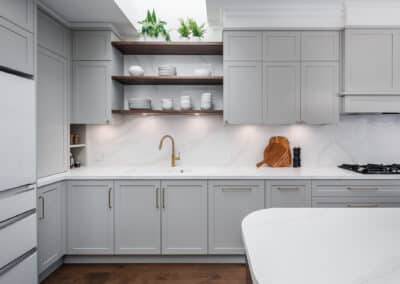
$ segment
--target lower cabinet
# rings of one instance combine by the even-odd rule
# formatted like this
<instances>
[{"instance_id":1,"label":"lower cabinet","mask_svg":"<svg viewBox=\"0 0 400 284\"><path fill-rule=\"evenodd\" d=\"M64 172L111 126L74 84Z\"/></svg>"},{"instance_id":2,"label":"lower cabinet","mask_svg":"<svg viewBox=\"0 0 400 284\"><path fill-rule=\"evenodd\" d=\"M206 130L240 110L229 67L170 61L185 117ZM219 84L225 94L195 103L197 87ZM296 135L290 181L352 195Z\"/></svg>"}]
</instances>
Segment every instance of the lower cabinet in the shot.
<instances>
[{"instance_id":1,"label":"lower cabinet","mask_svg":"<svg viewBox=\"0 0 400 284\"><path fill-rule=\"evenodd\" d=\"M207 254L207 180L192 180L188 181L182 180L161 181L161 198L162 240L162 254Z\"/></svg>"},{"instance_id":2,"label":"lower cabinet","mask_svg":"<svg viewBox=\"0 0 400 284\"><path fill-rule=\"evenodd\" d=\"M318 198L313 198L313 202L312 206L318 208L400 208L400 197L393 198L383 197L324 197L320 197Z\"/></svg>"},{"instance_id":3,"label":"lower cabinet","mask_svg":"<svg viewBox=\"0 0 400 284\"><path fill-rule=\"evenodd\" d=\"M38 189L38 198L37 202L38 212L38 263L39 273L42 272L59 259L63 257L65 245L64 231L63 227L64 223L64 200L63 196L64 192L63 187L65 183L56 183Z\"/></svg>"},{"instance_id":4,"label":"lower cabinet","mask_svg":"<svg viewBox=\"0 0 400 284\"><path fill-rule=\"evenodd\" d=\"M114 253L114 229L113 190L113 181L72 181L68 183L67 200L67 253L71 255L76 255L83 254L94 255L98 254L105 255Z\"/></svg>"},{"instance_id":5,"label":"lower cabinet","mask_svg":"<svg viewBox=\"0 0 400 284\"><path fill-rule=\"evenodd\" d=\"M307 207L311 207L311 182L307 180L279 180L275 181L266 181L267 188L266 195L266 203L268 207L272 207L285 208L285 207L292 208ZM269 199L270 203L267 203Z\"/></svg>"},{"instance_id":6,"label":"lower cabinet","mask_svg":"<svg viewBox=\"0 0 400 284\"><path fill-rule=\"evenodd\" d=\"M209 254L245 254L245 249L242 241L241 226L241 222L245 216L254 211L264 208L264 180L250 181L222 181L210 181L209 184L209 244Z\"/></svg>"},{"instance_id":7,"label":"lower cabinet","mask_svg":"<svg viewBox=\"0 0 400 284\"><path fill-rule=\"evenodd\" d=\"M160 180L141 181L119 181L115 182L115 254L161 254L161 222L160 208L161 204L160 197Z\"/></svg>"}]
</instances>

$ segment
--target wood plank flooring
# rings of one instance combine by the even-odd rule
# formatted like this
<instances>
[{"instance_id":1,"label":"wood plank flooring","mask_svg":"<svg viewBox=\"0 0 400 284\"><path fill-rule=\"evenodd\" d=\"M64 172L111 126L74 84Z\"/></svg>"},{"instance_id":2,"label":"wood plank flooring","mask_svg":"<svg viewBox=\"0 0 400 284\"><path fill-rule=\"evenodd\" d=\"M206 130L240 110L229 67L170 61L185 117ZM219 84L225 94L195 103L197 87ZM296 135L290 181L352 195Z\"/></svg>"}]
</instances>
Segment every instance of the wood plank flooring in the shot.
<instances>
[{"instance_id":1,"label":"wood plank flooring","mask_svg":"<svg viewBox=\"0 0 400 284\"><path fill-rule=\"evenodd\" d=\"M240 264L65 264L42 283L47 284L247 284L247 274L246 265Z\"/></svg>"}]
</instances>

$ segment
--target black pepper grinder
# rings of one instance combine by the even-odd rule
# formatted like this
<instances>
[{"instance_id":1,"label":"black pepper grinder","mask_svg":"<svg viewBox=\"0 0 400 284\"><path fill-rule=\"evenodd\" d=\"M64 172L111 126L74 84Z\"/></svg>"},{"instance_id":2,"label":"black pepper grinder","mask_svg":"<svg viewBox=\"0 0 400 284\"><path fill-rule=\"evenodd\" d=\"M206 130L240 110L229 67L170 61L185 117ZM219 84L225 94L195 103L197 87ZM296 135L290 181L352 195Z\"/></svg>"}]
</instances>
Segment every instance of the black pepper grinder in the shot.
<instances>
[{"instance_id":1,"label":"black pepper grinder","mask_svg":"<svg viewBox=\"0 0 400 284\"><path fill-rule=\"evenodd\" d=\"M293 168L297 168L301 167L301 156L300 158L301 152L301 148L299 147L294 147L293 150Z\"/></svg>"}]
</instances>

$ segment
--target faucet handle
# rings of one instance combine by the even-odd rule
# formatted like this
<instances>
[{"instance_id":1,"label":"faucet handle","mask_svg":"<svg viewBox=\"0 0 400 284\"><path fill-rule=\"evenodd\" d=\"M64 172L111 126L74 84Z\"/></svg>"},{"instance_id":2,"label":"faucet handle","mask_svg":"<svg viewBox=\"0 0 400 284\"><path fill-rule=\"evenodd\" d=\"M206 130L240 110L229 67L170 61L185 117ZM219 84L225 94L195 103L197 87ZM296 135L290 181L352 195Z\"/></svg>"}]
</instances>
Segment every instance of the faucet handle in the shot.
<instances>
[{"instance_id":1,"label":"faucet handle","mask_svg":"<svg viewBox=\"0 0 400 284\"><path fill-rule=\"evenodd\" d=\"M182 153L178 152L178 155L175 156L175 160L180 160L181 158L181 154Z\"/></svg>"}]
</instances>

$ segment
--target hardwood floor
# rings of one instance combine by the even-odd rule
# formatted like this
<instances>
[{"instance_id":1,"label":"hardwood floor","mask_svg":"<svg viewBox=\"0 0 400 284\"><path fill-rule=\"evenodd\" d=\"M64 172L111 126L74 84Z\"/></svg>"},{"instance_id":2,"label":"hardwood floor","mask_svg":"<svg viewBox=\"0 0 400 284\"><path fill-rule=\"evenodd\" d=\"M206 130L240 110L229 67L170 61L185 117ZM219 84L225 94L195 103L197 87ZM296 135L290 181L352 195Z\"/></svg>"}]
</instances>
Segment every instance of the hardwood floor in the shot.
<instances>
[{"instance_id":1,"label":"hardwood floor","mask_svg":"<svg viewBox=\"0 0 400 284\"><path fill-rule=\"evenodd\" d=\"M47 284L144 284L246 284L247 278L246 266L242 264L65 264L42 283Z\"/></svg>"}]
</instances>

